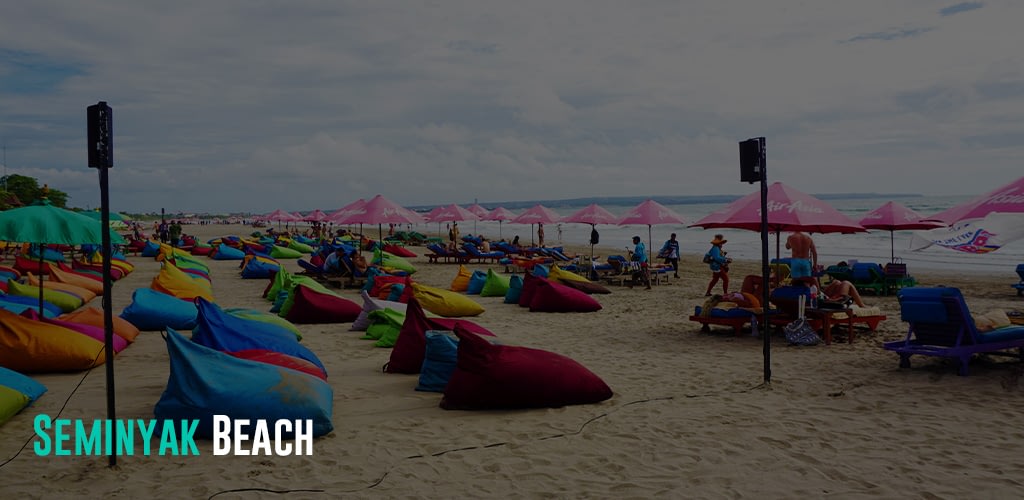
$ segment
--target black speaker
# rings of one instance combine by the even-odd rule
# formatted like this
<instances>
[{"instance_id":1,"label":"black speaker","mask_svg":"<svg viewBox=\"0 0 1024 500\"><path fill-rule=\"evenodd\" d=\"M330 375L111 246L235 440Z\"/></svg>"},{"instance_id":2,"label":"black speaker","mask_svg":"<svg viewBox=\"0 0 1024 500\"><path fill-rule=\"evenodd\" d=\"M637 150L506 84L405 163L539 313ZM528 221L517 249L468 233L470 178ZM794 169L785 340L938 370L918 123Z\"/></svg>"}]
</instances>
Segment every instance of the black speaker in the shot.
<instances>
[{"instance_id":1,"label":"black speaker","mask_svg":"<svg viewBox=\"0 0 1024 500\"><path fill-rule=\"evenodd\" d=\"M97 104L87 107L87 131L88 153L88 167L93 168L111 168L113 164L112 125L112 109L102 101Z\"/></svg>"},{"instance_id":2,"label":"black speaker","mask_svg":"<svg viewBox=\"0 0 1024 500\"><path fill-rule=\"evenodd\" d=\"M741 181L751 183L760 181L764 161L763 138L754 138L739 142L740 161L741 173Z\"/></svg>"}]
</instances>

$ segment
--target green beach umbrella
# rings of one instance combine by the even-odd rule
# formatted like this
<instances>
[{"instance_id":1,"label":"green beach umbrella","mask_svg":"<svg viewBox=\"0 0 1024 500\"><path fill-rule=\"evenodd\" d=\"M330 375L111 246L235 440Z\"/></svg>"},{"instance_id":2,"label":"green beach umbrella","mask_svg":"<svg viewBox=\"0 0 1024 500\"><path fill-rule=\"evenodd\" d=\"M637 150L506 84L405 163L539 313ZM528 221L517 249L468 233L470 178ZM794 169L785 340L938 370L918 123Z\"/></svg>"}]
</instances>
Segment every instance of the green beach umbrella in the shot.
<instances>
[{"instance_id":1,"label":"green beach umbrella","mask_svg":"<svg viewBox=\"0 0 1024 500\"><path fill-rule=\"evenodd\" d=\"M53 206L45 196L41 200L31 205L0 212L0 241L37 244L41 245L50 244L79 245L84 244L102 244L103 229L100 221L73 211ZM125 240L119 234L106 228L110 233L111 244L124 244ZM40 279L40 314L42 314L43 290L41 276ZM41 268L44 252L40 248L39 259Z\"/></svg>"}]
</instances>

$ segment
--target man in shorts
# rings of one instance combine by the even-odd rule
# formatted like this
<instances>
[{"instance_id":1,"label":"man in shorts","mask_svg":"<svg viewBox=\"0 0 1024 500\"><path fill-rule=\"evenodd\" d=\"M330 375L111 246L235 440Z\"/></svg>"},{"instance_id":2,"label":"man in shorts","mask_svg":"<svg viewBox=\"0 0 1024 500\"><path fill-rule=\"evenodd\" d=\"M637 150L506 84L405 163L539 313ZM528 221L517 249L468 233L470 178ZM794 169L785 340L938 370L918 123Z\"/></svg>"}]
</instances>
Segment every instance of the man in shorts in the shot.
<instances>
[{"instance_id":1,"label":"man in shorts","mask_svg":"<svg viewBox=\"0 0 1024 500\"><path fill-rule=\"evenodd\" d=\"M786 248L792 250L790 265L792 278L812 277L812 270L817 264L818 257L814 243L811 237L799 231L796 231L787 238Z\"/></svg>"}]
</instances>

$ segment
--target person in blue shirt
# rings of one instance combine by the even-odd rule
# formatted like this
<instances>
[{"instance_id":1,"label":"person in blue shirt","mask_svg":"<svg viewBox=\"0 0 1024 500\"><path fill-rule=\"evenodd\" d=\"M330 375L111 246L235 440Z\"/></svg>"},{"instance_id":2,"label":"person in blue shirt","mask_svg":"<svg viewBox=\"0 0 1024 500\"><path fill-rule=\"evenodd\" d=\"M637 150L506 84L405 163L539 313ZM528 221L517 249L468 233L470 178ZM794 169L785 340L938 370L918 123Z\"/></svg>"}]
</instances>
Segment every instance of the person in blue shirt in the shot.
<instances>
[{"instance_id":1,"label":"person in blue shirt","mask_svg":"<svg viewBox=\"0 0 1024 500\"><path fill-rule=\"evenodd\" d=\"M714 238L711 242L712 247L705 255L705 262L707 262L712 272L712 278L708 285L705 296L711 296L711 291L720 279L723 287L723 295L728 295L728 264L732 262L732 259L726 257L722 247L727 241L722 234L716 234Z\"/></svg>"},{"instance_id":2,"label":"person in blue shirt","mask_svg":"<svg viewBox=\"0 0 1024 500\"><path fill-rule=\"evenodd\" d=\"M323 267L324 271L329 274L342 274L346 269L341 260L345 252L344 247L337 247L335 251L328 255L324 262Z\"/></svg>"},{"instance_id":3,"label":"person in blue shirt","mask_svg":"<svg viewBox=\"0 0 1024 500\"><path fill-rule=\"evenodd\" d=\"M646 246L641 240L639 236L635 236L631 239L635 247L630 254L631 261L639 263L639 270L634 272L634 282L638 278L642 281L646 289L651 289L651 285L649 271L649 264ZM633 288L631 283L630 288Z\"/></svg>"},{"instance_id":4,"label":"person in blue shirt","mask_svg":"<svg viewBox=\"0 0 1024 500\"><path fill-rule=\"evenodd\" d=\"M674 277L679 279L679 269L680 247L676 233L672 233L659 252L659 256L665 259L665 263L671 266L674 272Z\"/></svg>"}]
</instances>

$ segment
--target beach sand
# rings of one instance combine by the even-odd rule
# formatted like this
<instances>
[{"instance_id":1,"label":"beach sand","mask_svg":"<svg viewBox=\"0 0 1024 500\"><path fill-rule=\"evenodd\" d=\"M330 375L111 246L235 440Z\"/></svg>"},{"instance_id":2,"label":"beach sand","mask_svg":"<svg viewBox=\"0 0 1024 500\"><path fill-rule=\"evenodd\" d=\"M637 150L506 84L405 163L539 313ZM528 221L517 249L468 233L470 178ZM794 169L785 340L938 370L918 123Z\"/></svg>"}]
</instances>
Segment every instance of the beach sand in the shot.
<instances>
[{"instance_id":1,"label":"beach sand","mask_svg":"<svg viewBox=\"0 0 1024 500\"><path fill-rule=\"evenodd\" d=\"M325 363L334 392L334 432L315 441L313 457L213 456L211 441L199 441L201 456L119 456L117 468L107 468L107 457L39 457L33 452L33 417L39 414L92 420L106 418L105 372L35 375L49 390L38 402L0 427L0 463L15 457L0 468L0 490L5 498L136 497L178 498L278 498L282 496L256 490L293 491L284 498L381 497L432 498L531 497L562 498L818 498L822 497L1017 498L1024 486L1020 447L1024 434L1014 422L1024 411L1021 363L987 356L972 362L970 377L958 377L954 363L914 356L912 370L899 370L897 355L881 349L882 342L902 338L906 332L895 297L864 297L888 316L875 333L860 332L855 342L792 348L779 335L772 339L770 386L763 386L763 340L718 326L708 335L687 318L700 303L710 274L698 255L683 255L682 278L647 290L613 286L611 295L595 296L604 309L590 314L536 314L494 298L474 297L487 311L473 320L493 331L503 343L544 349L571 357L602 377L615 392L611 399L599 404L515 411L447 411L438 407L441 394L416 392L417 376L381 373L391 349L376 348L346 325L301 325L303 341ZM160 333L146 332L115 359L117 418L150 419L168 379L167 350ZM1018 281L1011 268L999 276L911 271L922 285L960 286L972 310L1024 309L1024 303L1008 285ZM261 297L267 280L241 280L237 261L209 261L218 305L268 310L271 304ZM114 314L128 305L135 288L148 287L160 264L148 258L130 257L137 270L114 285ZM430 264L416 257L416 281L446 288L459 267L453 264ZM184 231L203 240L222 235L248 235L254 229L244 226L187 226ZM759 266L752 262L736 262L732 271L734 289ZM354 289L338 292L361 304ZM289 272L300 270L294 261L284 262Z\"/></svg>"}]
</instances>

